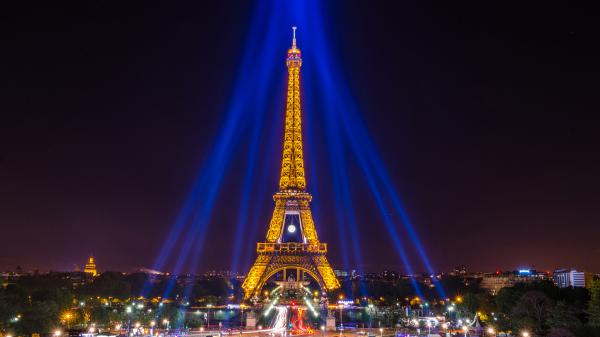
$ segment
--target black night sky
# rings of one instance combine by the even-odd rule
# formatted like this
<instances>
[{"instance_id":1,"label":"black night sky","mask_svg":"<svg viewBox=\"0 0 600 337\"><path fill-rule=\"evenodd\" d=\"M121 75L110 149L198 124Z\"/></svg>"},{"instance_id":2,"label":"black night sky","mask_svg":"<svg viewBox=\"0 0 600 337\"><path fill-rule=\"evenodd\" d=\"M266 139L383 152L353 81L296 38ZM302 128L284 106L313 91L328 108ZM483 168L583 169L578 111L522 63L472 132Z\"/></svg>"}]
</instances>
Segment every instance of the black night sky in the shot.
<instances>
[{"instance_id":1,"label":"black night sky","mask_svg":"<svg viewBox=\"0 0 600 337\"><path fill-rule=\"evenodd\" d=\"M597 19L595 12L585 8L534 6L507 2L491 7L485 3L405 4L372 1L339 1L328 4L334 48L367 124L434 266L444 271L462 263L475 270L513 269L532 265L542 270L561 267L600 271L600 155L599 108L600 46L592 25ZM213 144L232 87L254 2L165 2L79 1L70 3L0 5L0 224L1 228L0 269L70 270L93 252L100 270L129 270L151 266L208 150ZM402 269L372 201L356 199L365 266L367 270ZM234 225L233 199L220 198L207 234L204 262L197 270L228 269ZM329 243L334 267L340 264L338 235L327 214L316 224L322 240ZM276 189L277 177L272 177L272 192L254 197L266 199L261 231L246 239L252 243L264 238L271 210L271 193ZM319 208L323 211L330 207L327 193L320 193ZM233 181L245 171L239 165L229 173ZM286 45L282 45L278 66L283 70ZM328 170L318 163L317 171Z\"/></svg>"}]
</instances>

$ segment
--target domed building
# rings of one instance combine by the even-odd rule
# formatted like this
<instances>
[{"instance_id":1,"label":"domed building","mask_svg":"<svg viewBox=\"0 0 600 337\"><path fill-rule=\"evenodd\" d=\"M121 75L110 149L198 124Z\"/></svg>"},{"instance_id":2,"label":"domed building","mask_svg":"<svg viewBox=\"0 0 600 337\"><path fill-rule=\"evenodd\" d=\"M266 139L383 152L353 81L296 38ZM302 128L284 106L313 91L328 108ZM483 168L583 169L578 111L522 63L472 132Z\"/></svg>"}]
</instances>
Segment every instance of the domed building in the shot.
<instances>
[{"instance_id":1,"label":"domed building","mask_svg":"<svg viewBox=\"0 0 600 337\"><path fill-rule=\"evenodd\" d=\"M85 266L84 271L85 273L90 274L93 276L97 276L97 271L95 262L94 257L90 256L88 261Z\"/></svg>"}]
</instances>

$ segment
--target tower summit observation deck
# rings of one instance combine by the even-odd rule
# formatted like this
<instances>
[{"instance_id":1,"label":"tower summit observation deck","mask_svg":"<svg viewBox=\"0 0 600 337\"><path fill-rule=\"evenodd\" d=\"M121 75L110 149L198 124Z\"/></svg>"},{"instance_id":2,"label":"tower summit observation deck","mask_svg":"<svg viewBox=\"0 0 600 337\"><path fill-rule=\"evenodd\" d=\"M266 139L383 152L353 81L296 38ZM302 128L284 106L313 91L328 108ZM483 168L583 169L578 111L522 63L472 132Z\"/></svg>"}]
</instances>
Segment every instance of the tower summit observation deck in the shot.
<instances>
[{"instance_id":1,"label":"tower summit observation deck","mask_svg":"<svg viewBox=\"0 0 600 337\"><path fill-rule=\"evenodd\" d=\"M324 291L337 289L340 285L325 255L327 251L327 244L319 241L310 209L311 196L306 190L306 180L304 166L302 131L302 117L300 83L300 71L302 64L301 52L296 43L296 27L293 27L292 45L287 54L286 63L288 70L288 78L283 150L278 192L273 195L275 206L265 241L257 244L257 258L247 275L242 286L246 299L259 294L265 283L277 273L282 273L284 281L293 280L300 282L304 281L306 274L314 279ZM288 272L295 271L295 275Z\"/></svg>"}]
</instances>

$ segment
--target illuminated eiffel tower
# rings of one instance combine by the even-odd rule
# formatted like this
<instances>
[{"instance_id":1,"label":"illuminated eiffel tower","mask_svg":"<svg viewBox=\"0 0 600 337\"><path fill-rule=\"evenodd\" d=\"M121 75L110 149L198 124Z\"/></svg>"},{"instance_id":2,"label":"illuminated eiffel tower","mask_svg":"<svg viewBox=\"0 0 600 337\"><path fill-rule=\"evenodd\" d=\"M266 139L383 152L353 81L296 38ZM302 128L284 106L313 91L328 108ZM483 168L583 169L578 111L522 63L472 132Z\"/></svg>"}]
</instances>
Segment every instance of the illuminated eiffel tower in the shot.
<instances>
[{"instance_id":1,"label":"illuminated eiffel tower","mask_svg":"<svg viewBox=\"0 0 600 337\"><path fill-rule=\"evenodd\" d=\"M300 69L302 64L301 51L296 47L295 27L293 27L293 38L292 47L288 50L286 62L288 69L288 81L283 154L278 192L273 195L275 206L265 241L257 244L257 258L246 277L242 286L246 299L259 294L265 283L277 273L282 273L284 281L294 280L298 282L304 281L306 273L317 282L323 291L338 289L340 285L325 255L327 251L327 244L319 241L310 209L311 195L306 192L306 183L304 167L302 135L302 118L300 88Z\"/></svg>"}]
</instances>

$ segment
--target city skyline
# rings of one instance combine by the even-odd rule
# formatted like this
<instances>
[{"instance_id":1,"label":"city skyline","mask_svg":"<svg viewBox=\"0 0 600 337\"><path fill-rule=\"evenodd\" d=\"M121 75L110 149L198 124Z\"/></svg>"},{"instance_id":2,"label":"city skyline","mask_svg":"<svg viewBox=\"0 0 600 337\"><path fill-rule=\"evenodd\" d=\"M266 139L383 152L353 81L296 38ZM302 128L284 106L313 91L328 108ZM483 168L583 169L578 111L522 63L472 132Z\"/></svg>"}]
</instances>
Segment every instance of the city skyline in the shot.
<instances>
[{"instance_id":1,"label":"city skyline","mask_svg":"<svg viewBox=\"0 0 600 337\"><path fill-rule=\"evenodd\" d=\"M598 50L582 21L571 12L547 6L541 13L531 8L490 7L485 15L475 15L481 8L434 8L405 5L399 9L390 4L367 5L352 2L343 7L342 15L331 15L340 3L325 5L330 26L323 28L350 88L396 189L436 272L464 264L476 270L514 269L533 265L545 271L563 267L594 272L600 271L598 194L600 160L595 156L598 139L594 112ZM49 8L29 9L15 5L8 23L14 33L1 57L3 64L15 65L7 70L2 112L5 122L0 125L0 222L8 239L0 248L0 271L14 268L67 270L92 252L101 270L128 270L154 267L156 257L217 138L243 62L243 52L253 12L251 3L241 4L237 12L216 3L194 5L186 10L169 7L147 7L142 14L134 4L117 9L110 4L81 4L61 11ZM292 18L285 17L274 30L272 63L266 87L271 96L263 110L265 122L261 129L255 172L249 176L264 190L252 197L257 227L248 231L239 253L243 258L237 271L248 270L256 243L263 240L270 215L271 195L277 188L278 157L285 95L281 85L286 69L280 61L288 47ZM308 191L319 196L315 200L319 237L329 243L329 256L335 269L344 269L344 248L351 245L336 221L336 193L326 146L331 139L325 129L315 76L307 75L303 87L312 101L306 109L313 144L306 148ZM249 159L242 155L233 157L222 189L228 191L215 199L213 215L206 228L202 262L183 268L188 271L227 269L232 260L231 240L236 232L237 215L231 208L239 209ZM361 180L360 164L349 161L347 165L363 262L350 258L349 265L376 270L405 268L394 248L368 184ZM299 40L313 70L321 54L315 43L316 27L300 27ZM560 27L553 26L552 19L560 15L564 18ZM387 214L395 220L402 216L390 207ZM414 249L408 251L411 261L420 260ZM427 271L417 261L416 271ZM349 144L340 148L351 153ZM411 239L402 236L407 247ZM174 268L171 260L164 269Z\"/></svg>"}]
</instances>

